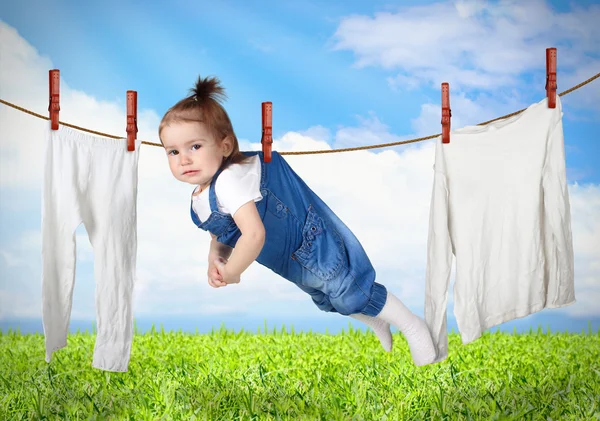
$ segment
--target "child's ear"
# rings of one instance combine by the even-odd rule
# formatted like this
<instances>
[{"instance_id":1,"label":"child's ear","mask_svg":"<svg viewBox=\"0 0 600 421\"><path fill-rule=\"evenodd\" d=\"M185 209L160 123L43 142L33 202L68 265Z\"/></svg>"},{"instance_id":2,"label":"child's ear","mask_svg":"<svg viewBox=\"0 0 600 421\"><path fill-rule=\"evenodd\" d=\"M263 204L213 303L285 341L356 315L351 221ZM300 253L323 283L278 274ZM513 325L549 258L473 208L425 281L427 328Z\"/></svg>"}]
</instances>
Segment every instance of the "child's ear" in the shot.
<instances>
[{"instance_id":1,"label":"child's ear","mask_svg":"<svg viewBox=\"0 0 600 421\"><path fill-rule=\"evenodd\" d=\"M222 143L223 147L223 152L228 158L231 154L233 150L233 140L231 136L227 136L223 139Z\"/></svg>"}]
</instances>

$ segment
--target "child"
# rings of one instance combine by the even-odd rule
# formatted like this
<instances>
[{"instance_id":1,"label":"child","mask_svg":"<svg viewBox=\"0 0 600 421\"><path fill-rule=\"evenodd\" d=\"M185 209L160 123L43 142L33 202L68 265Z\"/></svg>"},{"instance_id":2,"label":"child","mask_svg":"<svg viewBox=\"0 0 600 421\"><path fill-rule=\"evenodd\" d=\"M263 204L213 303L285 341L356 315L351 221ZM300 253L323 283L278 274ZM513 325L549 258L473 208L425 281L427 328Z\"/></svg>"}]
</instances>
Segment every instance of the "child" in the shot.
<instances>
[{"instance_id":1,"label":"child","mask_svg":"<svg viewBox=\"0 0 600 421\"><path fill-rule=\"evenodd\" d=\"M212 238L208 260L208 283L215 288L240 282L240 276L254 260L295 284L311 296L319 310L347 315L365 323L372 328L386 351L392 351L391 323L406 336L414 363L419 366L434 362L436 355L430 334L424 320L414 314L397 298L375 279L375 270L357 238L331 210L299 177L277 151L272 151L272 162L264 163L262 151L241 152L230 119L218 99L226 96L217 78L199 78L191 95L181 100L167 111L159 125L159 137L167 155L170 169L176 179L197 186L191 196L191 218L198 227L209 232Z\"/></svg>"}]
</instances>

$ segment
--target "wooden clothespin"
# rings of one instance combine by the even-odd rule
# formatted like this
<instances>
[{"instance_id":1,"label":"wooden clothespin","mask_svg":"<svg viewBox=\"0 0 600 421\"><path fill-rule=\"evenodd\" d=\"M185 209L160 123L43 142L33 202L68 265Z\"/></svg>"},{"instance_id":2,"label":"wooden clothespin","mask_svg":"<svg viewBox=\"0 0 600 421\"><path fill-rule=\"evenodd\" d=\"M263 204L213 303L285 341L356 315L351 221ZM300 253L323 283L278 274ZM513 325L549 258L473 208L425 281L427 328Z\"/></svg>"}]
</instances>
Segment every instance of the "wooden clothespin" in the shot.
<instances>
[{"instance_id":1,"label":"wooden clothespin","mask_svg":"<svg viewBox=\"0 0 600 421\"><path fill-rule=\"evenodd\" d=\"M441 121L442 127L442 143L450 143L451 114L450 104L449 97L449 83L445 82L441 84L442 90L442 117Z\"/></svg>"},{"instance_id":2,"label":"wooden clothespin","mask_svg":"<svg viewBox=\"0 0 600 421\"><path fill-rule=\"evenodd\" d=\"M128 90L127 93L127 127L126 125L128 151L135 151L135 142L138 130L137 123L137 91Z\"/></svg>"},{"instance_id":3,"label":"wooden clothespin","mask_svg":"<svg viewBox=\"0 0 600 421\"><path fill-rule=\"evenodd\" d=\"M60 72L58 69L49 70L49 105L48 109L51 122L51 130L58 130L59 126L60 96Z\"/></svg>"},{"instance_id":4,"label":"wooden clothespin","mask_svg":"<svg viewBox=\"0 0 600 421\"><path fill-rule=\"evenodd\" d=\"M557 48L546 48L546 72L547 76L545 89L546 89L548 101L548 108L556 108L556 101L557 79L556 75L557 67Z\"/></svg>"},{"instance_id":5,"label":"wooden clothespin","mask_svg":"<svg viewBox=\"0 0 600 421\"><path fill-rule=\"evenodd\" d=\"M264 156L264 162L266 163L271 162L271 150L273 141L272 138L272 102L262 102L262 137L261 141L262 145L262 149Z\"/></svg>"}]
</instances>

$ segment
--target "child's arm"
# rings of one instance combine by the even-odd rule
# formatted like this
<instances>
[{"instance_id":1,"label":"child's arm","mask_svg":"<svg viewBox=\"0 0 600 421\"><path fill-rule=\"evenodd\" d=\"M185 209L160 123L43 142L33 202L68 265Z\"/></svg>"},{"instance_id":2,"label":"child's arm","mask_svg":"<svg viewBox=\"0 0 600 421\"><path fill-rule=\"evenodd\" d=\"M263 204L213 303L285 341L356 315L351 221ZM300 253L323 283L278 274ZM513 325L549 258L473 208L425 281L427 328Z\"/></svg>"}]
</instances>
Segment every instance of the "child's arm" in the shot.
<instances>
[{"instance_id":1,"label":"child's arm","mask_svg":"<svg viewBox=\"0 0 600 421\"><path fill-rule=\"evenodd\" d=\"M227 285L222 279L222 277L219 273L218 269L214 262L216 259L226 263L233 250L234 249L217 241L216 236L209 232L212 238L210 245L210 249L208 257L208 268L207 273L209 285L216 289Z\"/></svg>"},{"instance_id":2,"label":"child's arm","mask_svg":"<svg viewBox=\"0 0 600 421\"><path fill-rule=\"evenodd\" d=\"M219 257L223 257L226 261L229 258L233 250L234 249L224 244L217 241L217 237L211 233L210 234L212 238L210 245L210 249L208 257L209 264L213 264L213 261Z\"/></svg>"},{"instance_id":3,"label":"child's arm","mask_svg":"<svg viewBox=\"0 0 600 421\"><path fill-rule=\"evenodd\" d=\"M239 277L259 255L265 242L265 229L255 204L254 201L249 201L238 209L233 217L235 222L242 234L237 241L233 254L229 260L224 266L223 274L223 280L227 283L235 283L239 282Z\"/></svg>"}]
</instances>

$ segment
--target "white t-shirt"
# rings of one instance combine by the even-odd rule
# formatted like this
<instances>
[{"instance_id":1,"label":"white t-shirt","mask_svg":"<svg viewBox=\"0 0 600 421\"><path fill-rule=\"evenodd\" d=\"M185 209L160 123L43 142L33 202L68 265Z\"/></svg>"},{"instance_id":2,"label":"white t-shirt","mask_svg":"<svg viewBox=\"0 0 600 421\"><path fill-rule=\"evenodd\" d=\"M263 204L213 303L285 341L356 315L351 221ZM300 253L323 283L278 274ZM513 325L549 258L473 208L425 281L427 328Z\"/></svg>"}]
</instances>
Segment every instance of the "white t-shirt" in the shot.
<instances>
[{"instance_id":1,"label":"white t-shirt","mask_svg":"<svg viewBox=\"0 0 600 421\"><path fill-rule=\"evenodd\" d=\"M246 203L252 200L256 202L261 200L262 196L260 192L261 168L260 160L258 155L254 155L246 162L242 164L233 164L223 170L217 179L215 187L215 192L218 209L221 212L229 214L233 216L240 207ZM209 188L206 188L203 192L198 195L192 196L193 202L193 209L197 214L201 222L206 221L211 213L209 198Z\"/></svg>"},{"instance_id":2,"label":"white t-shirt","mask_svg":"<svg viewBox=\"0 0 600 421\"><path fill-rule=\"evenodd\" d=\"M438 353L436 362L445 359L448 353L446 310L453 254L456 260L456 274L454 288L454 310L463 344L475 341L487 328L549 308L558 308L574 303L574 262L569 197L567 188L561 102L557 95L555 109L548 108L546 99L529 107L521 114L483 126L470 126L450 132L450 144L442 144L439 137L436 146L434 176L430 213L426 278L425 317Z\"/></svg>"}]
</instances>

